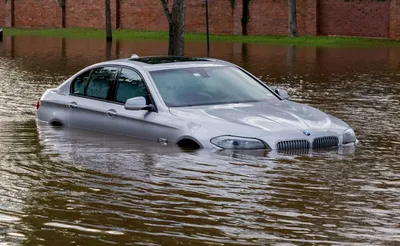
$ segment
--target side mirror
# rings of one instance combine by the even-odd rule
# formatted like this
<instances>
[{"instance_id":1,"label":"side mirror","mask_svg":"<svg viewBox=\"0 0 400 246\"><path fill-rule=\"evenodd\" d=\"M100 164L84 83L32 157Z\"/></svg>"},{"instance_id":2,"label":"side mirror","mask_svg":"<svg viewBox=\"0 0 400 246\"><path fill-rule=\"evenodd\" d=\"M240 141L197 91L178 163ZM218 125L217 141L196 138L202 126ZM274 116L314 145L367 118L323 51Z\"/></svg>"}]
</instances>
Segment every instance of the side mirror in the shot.
<instances>
[{"instance_id":1,"label":"side mirror","mask_svg":"<svg viewBox=\"0 0 400 246\"><path fill-rule=\"evenodd\" d=\"M143 97L133 97L135 98L131 98L126 101L125 106L124 106L126 110L153 110L154 108L154 106L152 105L147 105L146 103L146 99Z\"/></svg>"},{"instance_id":2,"label":"side mirror","mask_svg":"<svg viewBox=\"0 0 400 246\"><path fill-rule=\"evenodd\" d=\"M275 90L275 91L282 99L287 100L290 98L290 97L287 91L283 89L278 88L278 89Z\"/></svg>"}]
</instances>

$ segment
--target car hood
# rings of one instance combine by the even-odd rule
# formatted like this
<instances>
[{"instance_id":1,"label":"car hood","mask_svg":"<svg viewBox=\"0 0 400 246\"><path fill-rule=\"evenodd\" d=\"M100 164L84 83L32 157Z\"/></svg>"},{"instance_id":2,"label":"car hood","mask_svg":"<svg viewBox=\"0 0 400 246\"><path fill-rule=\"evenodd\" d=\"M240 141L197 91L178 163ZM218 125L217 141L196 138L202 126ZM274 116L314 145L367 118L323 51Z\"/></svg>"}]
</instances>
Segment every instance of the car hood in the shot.
<instances>
[{"instance_id":1,"label":"car hood","mask_svg":"<svg viewBox=\"0 0 400 246\"><path fill-rule=\"evenodd\" d=\"M206 106L180 107L170 108L170 112L174 115L204 126L216 129L227 134L235 134L251 136L257 135L260 136L267 132L294 131L298 131L311 130L315 131L334 130L345 130L349 126L342 121L310 106L285 100L286 101L269 101L253 103L248 103L230 104Z\"/></svg>"}]
</instances>

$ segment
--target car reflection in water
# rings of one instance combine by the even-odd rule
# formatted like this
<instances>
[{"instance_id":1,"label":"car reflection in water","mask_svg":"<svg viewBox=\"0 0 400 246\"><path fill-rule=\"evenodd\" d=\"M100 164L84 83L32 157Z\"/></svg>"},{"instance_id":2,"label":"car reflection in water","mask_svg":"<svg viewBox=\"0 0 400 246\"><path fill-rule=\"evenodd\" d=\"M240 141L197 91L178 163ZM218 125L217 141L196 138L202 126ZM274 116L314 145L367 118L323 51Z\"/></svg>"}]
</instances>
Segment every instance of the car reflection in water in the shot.
<instances>
[{"instance_id":1,"label":"car reflection in water","mask_svg":"<svg viewBox=\"0 0 400 246\"><path fill-rule=\"evenodd\" d=\"M273 167L281 160L304 158L317 158L340 159L351 158L355 152L356 147L338 147L327 149L316 150L308 149L301 149L288 151L268 150L246 150L188 149L183 149L173 144L162 143L117 135L71 128L59 127L55 127L43 122L37 121L38 136L45 152L51 154L55 154L62 161L79 164L90 163L97 163L101 165L108 163L114 166L120 165L124 166L128 163L147 163L151 162L164 163L168 163L168 161L190 163L205 163L215 165L222 165L227 162L233 161L245 164L252 163L256 163Z\"/></svg>"}]
</instances>

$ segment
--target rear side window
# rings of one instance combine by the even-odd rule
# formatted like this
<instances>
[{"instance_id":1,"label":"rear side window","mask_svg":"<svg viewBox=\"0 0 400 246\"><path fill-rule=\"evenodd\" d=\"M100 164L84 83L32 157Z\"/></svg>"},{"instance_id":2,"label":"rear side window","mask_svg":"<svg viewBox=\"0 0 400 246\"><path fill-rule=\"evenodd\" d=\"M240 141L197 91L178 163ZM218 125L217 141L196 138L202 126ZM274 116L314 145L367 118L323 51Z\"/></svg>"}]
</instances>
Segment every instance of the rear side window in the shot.
<instances>
[{"instance_id":1,"label":"rear side window","mask_svg":"<svg viewBox=\"0 0 400 246\"><path fill-rule=\"evenodd\" d=\"M112 67L102 67L100 68L95 68L91 74L89 81L87 86L85 95L89 97L106 100L110 98L112 85L115 78L115 76L118 70L118 68Z\"/></svg>"},{"instance_id":2,"label":"rear side window","mask_svg":"<svg viewBox=\"0 0 400 246\"><path fill-rule=\"evenodd\" d=\"M91 70L88 71L80 75L76 78L72 84L73 87L71 91L72 91L73 94L78 95L85 95L85 89L88 83Z\"/></svg>"}]
</instances>

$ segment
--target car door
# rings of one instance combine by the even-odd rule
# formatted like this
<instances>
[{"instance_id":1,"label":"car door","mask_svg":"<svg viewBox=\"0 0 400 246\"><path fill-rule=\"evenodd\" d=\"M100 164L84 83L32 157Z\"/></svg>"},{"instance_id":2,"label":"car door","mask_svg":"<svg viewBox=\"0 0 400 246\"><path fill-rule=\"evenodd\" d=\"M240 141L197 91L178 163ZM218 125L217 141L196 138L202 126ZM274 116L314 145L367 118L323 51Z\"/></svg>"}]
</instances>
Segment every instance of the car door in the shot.
<instances>
[{"instance_id":1,"label":"car door","mask_svg":"<svg viewBox=\"0 0 400 246\"><path fill-rule=\"evenodd\" d=\"M113 90L113 86L117 72L118 72L119 68L110 66L111 67L98 67L93 69L78 76L71 84L71 94L69 98L70 99L67 105L68 109L68 124L72 127L107 132L107 127L105 126L106 110L109 106Z\"/></svg>"},{"instance_id":2,"label":"car door","mask_svg":"<svg viewBox=\"0 0 400 246\"><path fill-rule=\"evenodd\" d=\"M153 122L153 119L157 116L157 112L145 110L126 110L124 105L127 100L128 99L141 96L146 98L147 104L152 104L151 96L148 91L145 82L139 72L129 68L122 68L116 80L114 99L115 103L107 105L105 125L115 133L120 135L131 136L146 139L155 140L157 139L158 131L156 126Z\"/></svg>"}]
</instances>

